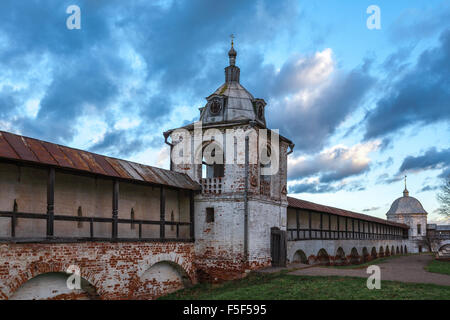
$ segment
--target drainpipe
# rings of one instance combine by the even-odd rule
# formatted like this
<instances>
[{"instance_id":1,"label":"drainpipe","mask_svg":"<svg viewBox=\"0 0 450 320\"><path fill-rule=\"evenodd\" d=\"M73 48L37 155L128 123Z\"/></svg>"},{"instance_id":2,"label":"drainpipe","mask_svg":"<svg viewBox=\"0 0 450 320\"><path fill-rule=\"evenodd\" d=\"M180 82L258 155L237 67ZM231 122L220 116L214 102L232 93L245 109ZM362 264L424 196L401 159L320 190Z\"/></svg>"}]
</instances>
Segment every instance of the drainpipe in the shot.
<instances>
[{"instance_id":1,"label":"drainpipe","mask_svg":"<svg viewBox=\"0 0 450 320\"><path fill-rule=\"evenodd\" d=\"M290 155L292 153L295 146L294 142L293 144L292 142L289 146L290 150L287 154L286 152L286 156Z\"/></svg>"},{"instance_id":2,"label":"drainpipe","mask_svg":"<svg viewBox=\"0 0 450 320\"><path fill-rule=\"evenodd\" d=\"M248 195L249 161L249 139L248 134L245 138L245 174L244 197L244 260L247 265L248 262Z\"/></svg>"},{"instance_id":3,"label":"drainpipe","mask_svg":"<svg viewBox=\"0 0 450 320\"><path fill-rule=\"evenodd\" d=\"M170 162L170 171L174 170L173 169L173 164L170 156L172 152L172 150L173 144L169 142L168 143L168 138L170 134L170 131L169 133L168 131L163 133L165 140L164 142L168 145L170 146L170 152L169 156Z\"/></svg>"}]
</instances>

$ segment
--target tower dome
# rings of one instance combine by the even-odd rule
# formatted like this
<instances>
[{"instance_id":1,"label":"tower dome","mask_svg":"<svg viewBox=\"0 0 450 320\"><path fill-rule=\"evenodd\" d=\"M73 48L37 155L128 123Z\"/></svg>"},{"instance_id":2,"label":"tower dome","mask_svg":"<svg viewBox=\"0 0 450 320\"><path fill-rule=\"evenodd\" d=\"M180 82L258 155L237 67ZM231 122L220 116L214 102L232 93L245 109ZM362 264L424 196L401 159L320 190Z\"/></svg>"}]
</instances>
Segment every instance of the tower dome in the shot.
<instances>
[{"instance_id":1,"label":"tower dome","mask_svg":"<svg viewBox=\"0 0 450 320\"><path fill-rule=\"evenodd\" d=\"M392 204L387 214L388 216L393 215L418 214L423 214L427 215L427 213L418 199L409 196L409 192L406 186L406 175L405 177L405 188L403 192L403 196L395 200Z\"/></svg>"},{"instance_id":2,"label":"tower dome","mask_svg":"<svg viewBox=\"0 0 450 320\"><path fill-rule=\"evenodd\" d=\"M262 99L255 98L249 91L244 88L240 82L240 69L236 64L237 53L232 40L230 49L228 52L229 64L225 69L225 82L212 94L206 98L207 102L204 108L200 108L200 120L206 124L241 121L254 121L265 127L266 123L265 118L265 112L266 102Z\"/></svg>"},{"instance_id":3,"label":"tower dome","mask_svg":"<svg viewBox=\"0 0 450 320\"><path fill-rule=\"evenodd\" d=\"M228 53L229 58L230 62L230 66L234 66L235 64L237 53L234 48L233 46L233 42L232 41L231 48Z\"/></svg>"},{"instance_id":4,"label":"tower dome","mask_svg":"<svg viewBox=\"0 0 450 320\"><path fill-rule=\"evenodd\" d=\"M388 212L387 211L387 215L402 214L424 214L426 215L427 213L420 202L420 201L415 198L408 195L406 195L395 200L392 204Z\"/></svg>"}]
</instances>

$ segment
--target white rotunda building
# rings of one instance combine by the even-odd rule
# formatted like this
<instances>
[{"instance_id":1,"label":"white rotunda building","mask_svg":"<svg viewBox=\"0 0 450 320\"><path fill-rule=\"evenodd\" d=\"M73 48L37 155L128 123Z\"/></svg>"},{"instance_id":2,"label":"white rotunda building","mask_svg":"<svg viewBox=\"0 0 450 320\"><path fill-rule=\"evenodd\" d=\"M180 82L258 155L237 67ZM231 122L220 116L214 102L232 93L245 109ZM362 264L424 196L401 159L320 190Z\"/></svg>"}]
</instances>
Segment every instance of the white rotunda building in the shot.
<instances>
[{"instance_id":1,"label":"white rotunda building","mask_svg":"<svg viewBox=\"0 0 450 320\"><path fill-rule=\"evenodd\" d=\"M405 187L402 197L395 199L386 215L388 220L408 225L410 228L408 232L408 237L411 242L411 247L410 252L422 252L427 250L423 244L426 237L427 219L427 213L418 199L410 196L406 186L406 178L405 181Z\"/></svg>"}]
</instances>

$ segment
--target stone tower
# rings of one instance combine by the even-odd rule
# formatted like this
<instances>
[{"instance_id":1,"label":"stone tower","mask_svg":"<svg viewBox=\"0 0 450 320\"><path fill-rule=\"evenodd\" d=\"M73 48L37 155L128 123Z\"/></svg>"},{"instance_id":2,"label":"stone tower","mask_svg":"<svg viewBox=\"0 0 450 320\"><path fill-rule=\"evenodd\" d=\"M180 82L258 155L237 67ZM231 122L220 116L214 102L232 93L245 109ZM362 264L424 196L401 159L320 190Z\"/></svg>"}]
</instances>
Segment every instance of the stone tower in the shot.
<instances>
[{"instance_id":1,"label":"stone tower","mask_svg":"<svg viewBox=\"0 0 450 320\"><path fill-rule=\"evenodd\" d=\"M410 196L406 186L406 176L405 178L405 188L403 192L403 196L394 201L386 215L388 220L408 225L410 228L408 232L408 238L412 243L410 251L413 252L419 252L427 250L426 246L424 246L423 242L426 236L427 228L427 213L420 202L420 201L415 198Z\"/></svg>"},{"instance_id":2,"label":"stone tower","mask_svg":"<svg viewBox=\"0 0 450 320\"><path fill-rule=\"evenodd\" d=\"M166 141L171 147L171 154L183 157L183 161L171 159L171 170L185 173L202 185L202 193L195 196L195 239L196 263L200 278L213 281L240 277L248 270L268 266L271 262L271 228L286 229L287 192L287 156L294 146L291 141L266 128L265 110L266 104L264 100L255 98L240 84L240 69L236 65L237 53L232 44L228 53L230 65L225 68L225 83L207 97L205 106L201 108L199 121L183 127L165 132Z\"/></svg>"}]
</instances>

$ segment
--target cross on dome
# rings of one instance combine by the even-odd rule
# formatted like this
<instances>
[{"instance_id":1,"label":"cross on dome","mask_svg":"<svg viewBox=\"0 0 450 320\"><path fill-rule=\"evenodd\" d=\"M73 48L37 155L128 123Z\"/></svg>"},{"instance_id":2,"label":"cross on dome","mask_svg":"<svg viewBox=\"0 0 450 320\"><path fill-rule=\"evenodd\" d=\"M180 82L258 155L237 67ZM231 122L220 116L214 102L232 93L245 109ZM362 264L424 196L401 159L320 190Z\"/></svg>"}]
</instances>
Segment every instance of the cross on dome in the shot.
<instances>
[{"instance_id":1,"label":"cross on dome","mask_svg":"<svg viewBox=\"0 0 450 320\"><path fill-rule=\"evenodd\" d=\"M404 177L405 188L403 192L404 197L408 197L409 195L409 190L408 192L406 182L407 176L406 174Z\"/></svg>"}]
</instances>

